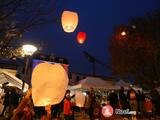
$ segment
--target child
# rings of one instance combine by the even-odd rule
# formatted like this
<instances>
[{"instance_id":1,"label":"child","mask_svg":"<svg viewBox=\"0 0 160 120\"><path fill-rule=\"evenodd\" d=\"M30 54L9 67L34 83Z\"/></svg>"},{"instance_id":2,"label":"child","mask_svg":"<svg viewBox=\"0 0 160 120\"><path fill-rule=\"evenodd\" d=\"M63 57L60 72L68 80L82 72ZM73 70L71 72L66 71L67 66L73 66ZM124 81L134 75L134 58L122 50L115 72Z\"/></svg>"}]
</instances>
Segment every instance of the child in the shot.
<instances>
[{"instance_id":1,"label":"child","mask_svg":"<svg viewBox=\"0 0 160 120\"><path fill-rule=\"evenodd\" d=\"M145 100L144 105L146 112L147 117L151 118L152 117L153 109L153 105L150 98L148 97L146 97Z\"/></svg>"}]
</instances>

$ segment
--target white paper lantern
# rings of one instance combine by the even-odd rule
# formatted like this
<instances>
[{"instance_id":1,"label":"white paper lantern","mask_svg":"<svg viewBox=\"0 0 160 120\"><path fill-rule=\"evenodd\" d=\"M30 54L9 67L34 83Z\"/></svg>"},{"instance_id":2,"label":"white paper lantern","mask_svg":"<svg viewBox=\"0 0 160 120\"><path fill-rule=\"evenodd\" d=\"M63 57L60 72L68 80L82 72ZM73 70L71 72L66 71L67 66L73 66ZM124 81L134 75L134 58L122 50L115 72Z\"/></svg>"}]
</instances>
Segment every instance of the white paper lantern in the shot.
<instances>
[{"instance_id":1,"label":"white paper lantern","mask_svg":"<svg viewBox=\"0 0 160 120\"><path fill-rule=\"evenodd\" d=\"M63 29L65 32L74 32L74 31L76 28L78 24L78 14L75 12L68 11L64 11L62 14L61 21Z\"/></svg>"},{"instance_id":2,"label":"white paper lantern","mask_svg":"<svg viewBox=\"0 0 160 120\"><path fill-rule=\"evenodd\" d=\"M34 69L32 75L32 94L33 102L35 106L45 106L50 104L51 105L60 103L64 97L68 84L68 76L64 68L59 64L39 63Z\"/></svg>"},{"instance_id":3,"label":"white paper lantern","mask_svg":"<svg viewBox=\"0 0 160 120\"><path fill-rule=\"evenodd\" d=\"M85 101L85 95L81 92L76 92L75 96L75 100L76 106L80 107L84 107Z\"/></svg>"}]
</instances>

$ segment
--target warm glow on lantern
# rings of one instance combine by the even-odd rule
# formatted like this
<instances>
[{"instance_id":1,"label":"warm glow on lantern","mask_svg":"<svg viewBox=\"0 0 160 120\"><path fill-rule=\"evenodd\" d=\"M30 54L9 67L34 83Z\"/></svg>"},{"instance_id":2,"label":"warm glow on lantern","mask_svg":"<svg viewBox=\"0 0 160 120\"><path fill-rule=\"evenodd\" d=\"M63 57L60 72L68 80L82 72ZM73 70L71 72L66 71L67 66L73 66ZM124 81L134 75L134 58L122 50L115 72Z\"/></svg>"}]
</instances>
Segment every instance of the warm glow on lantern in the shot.
<instances>
[{"instance_id":1,"label":"warm glow on lantern","mask_svg":"<svg viewBox=\"0 0 160 120\"><path fill-rule=\"evenodd\" d=\"M74 32L74 31L76 28L78 24L78 14L76 12L68 11L64 11L62 14L61 22L62 24L63 30L66 32Z\"/></svg>"},{"instance_id":2,"label":"warm glow on lantern","mask_svg":"<svg viewBox=\"0 0 160 120\"><path fill-rule=\"evenodd\" d=\"M113 106L107 105L102 108L102 113L104 117L111 117L112 116L114 111L112 107Z\"/></svg>"},{"instance_id":3,"label":"warm glow on lantern","mask_svg":"<svg viewBox=\"0 0 160 120\"><path fill-rule=\"evenodd\" d=\"M64 68L59 64L50 64L46 62L45 62L37 65L34 69L32 75L32 95L34 106L44 106L57 104L61 102L65 95L66 89L67 91L68 81L68 76Z\"/></svg>"},{"instance_id":4,"label":"warm glow on lantern","mask_svg":"<svg viewBox=\"0 0 160 120\"><path fill-rule=\"evenodd\" d=\"M77 40L79 44L83 44L85 42L86 38L86 33L84 32L79 32L77 36Z\"/></svg>"},{"instance_id":5,"label":"warm glow on lantern","mask_svg":"<svg viewBox=\"0 0 160 120\"><path fill-rule=\"evenodd\" d=\"M75 96L75 100L76 106L80 107L84 107L85 99L85 95L81 92L76 92Z\"/></svg>"}]
</instances>

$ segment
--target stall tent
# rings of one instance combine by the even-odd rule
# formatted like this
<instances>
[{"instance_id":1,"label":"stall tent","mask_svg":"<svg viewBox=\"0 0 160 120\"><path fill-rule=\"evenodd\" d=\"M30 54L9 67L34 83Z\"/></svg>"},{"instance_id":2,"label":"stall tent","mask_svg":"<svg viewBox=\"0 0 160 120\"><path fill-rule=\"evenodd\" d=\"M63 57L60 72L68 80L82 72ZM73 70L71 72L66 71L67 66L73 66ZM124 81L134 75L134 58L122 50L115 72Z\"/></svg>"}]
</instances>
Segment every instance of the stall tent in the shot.
<instances>
[{"instance_id":1,"label":"stall tent","mask_svg":"<svg viewBox=\"0 0 160 120\"><path fill-rule=\"evenodd\" d=\"M116 84L116 86L124 87L125 91L126 90L130 89L128 88L131 87L135 90L138 91L138 90L142 91L142 88L137 85L133 85L124 81L125 80L119 80Z\"/></svg>"},{"instance_id":2,"label":"stall tent","mask_svg":"<svg viewBox=\"0 0 160 120\"><path fill-rule=\"evenodd\" d=\"M87 89L92 88L96 89L111 90L118 90L121 88L119 87L124 87L125 90L128 90L130 85L132 84L126 82L122 80L116 81L118 82L111 80L104 80L98 77L86 77L86 78L81 80L79 83L79 84L73 86L69 86L68 89L72 90ZM143 89L137 86L132 86L133 89L137 90L141 90Z\"/></svg>"},{"instance_id":3,"label":"stall tent","mask_svg":"<svg viewBox=\"0 0 160 120\"><path fill-rule=\"evenodd\" d=\"M0 70L0 85L2 85L4 83L8 82L9 84L9 86L14 86L20 89L22 89L22 84L23 84L22 80L21 80L15 76L10 73L6 71L2 70L1 72ZM27 91L29 87L29 86L26 82L24 86L24 91Z\"/></svg>"},{"instance_id":4,"label":"stall tent","mask_svg":"<svg viewBox=\"0 0 160 120\"><path fill-rule=\"evenodd\" d=\"M108 90L115 89L119 89L120 87L115 85L115 82L110 80L104 80L98 77L86 77L86 78L81 80L79 83L79 84L73 86L69 86L68 89L72 90L85 89L93 88L96 89L101 89Z\"/></svg>"}]
</instances>

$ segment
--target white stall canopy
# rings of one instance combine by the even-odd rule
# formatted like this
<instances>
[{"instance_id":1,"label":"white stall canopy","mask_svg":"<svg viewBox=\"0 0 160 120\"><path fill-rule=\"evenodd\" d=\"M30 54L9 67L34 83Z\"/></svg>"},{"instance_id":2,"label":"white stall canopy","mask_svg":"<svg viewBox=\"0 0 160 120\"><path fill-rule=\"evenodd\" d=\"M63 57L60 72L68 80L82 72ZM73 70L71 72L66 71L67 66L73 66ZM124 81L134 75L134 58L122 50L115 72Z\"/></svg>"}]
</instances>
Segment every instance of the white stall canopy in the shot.
<instances>
[{"instance_id":1,"label":"white stall canopy","mask_svg":"<svg viewBox=\"0 0 160 120\"><path fill-rule=\"evenodd\" d=\"M79 84L73 86L69 86L68 89L72 90L87 89L91 88L105 90L120 90L121 87L124 87L125 90L128 90L130 86L137 91L137 90L141 90L143 89L138 86L131 86L131 84L126 82L122 80L117 81L111 80L104 80L98 77L87 77L84 79L80 80Z\"/></svg>"},{"instance_id":2,"label":"white stall canopy","mask_svg":"<svg viewBox=\"0 0 160 120\"><path fill-rule=\"evenodd\" d=\"M14 86L20 89L22 89L23 82L21 81L23 80L21 80L15 76L8 72L3 70L1 70L0 73L0 84L2 84L8 82L9 83L8 86ZM24 92L28 90L29 86L27 83L25 83L24 88Z\"/></svg>"},{"instance_id":3,"label":"white stall canopy","mask_svg":"<svg viewBox=\"0 0 160 120\"><path fill-rule=\"evenodd\" d=\"M69 86L68 90L69 89L72 90L83 89L87 89L91 88L98 89L118 89L121 87L115 86L115 82L110 80L106 81L108 80L104 80L98 77L86 77L86 78L81 80L79 83L79 84L73 86Z\"/></svg>"}]
</instances>

